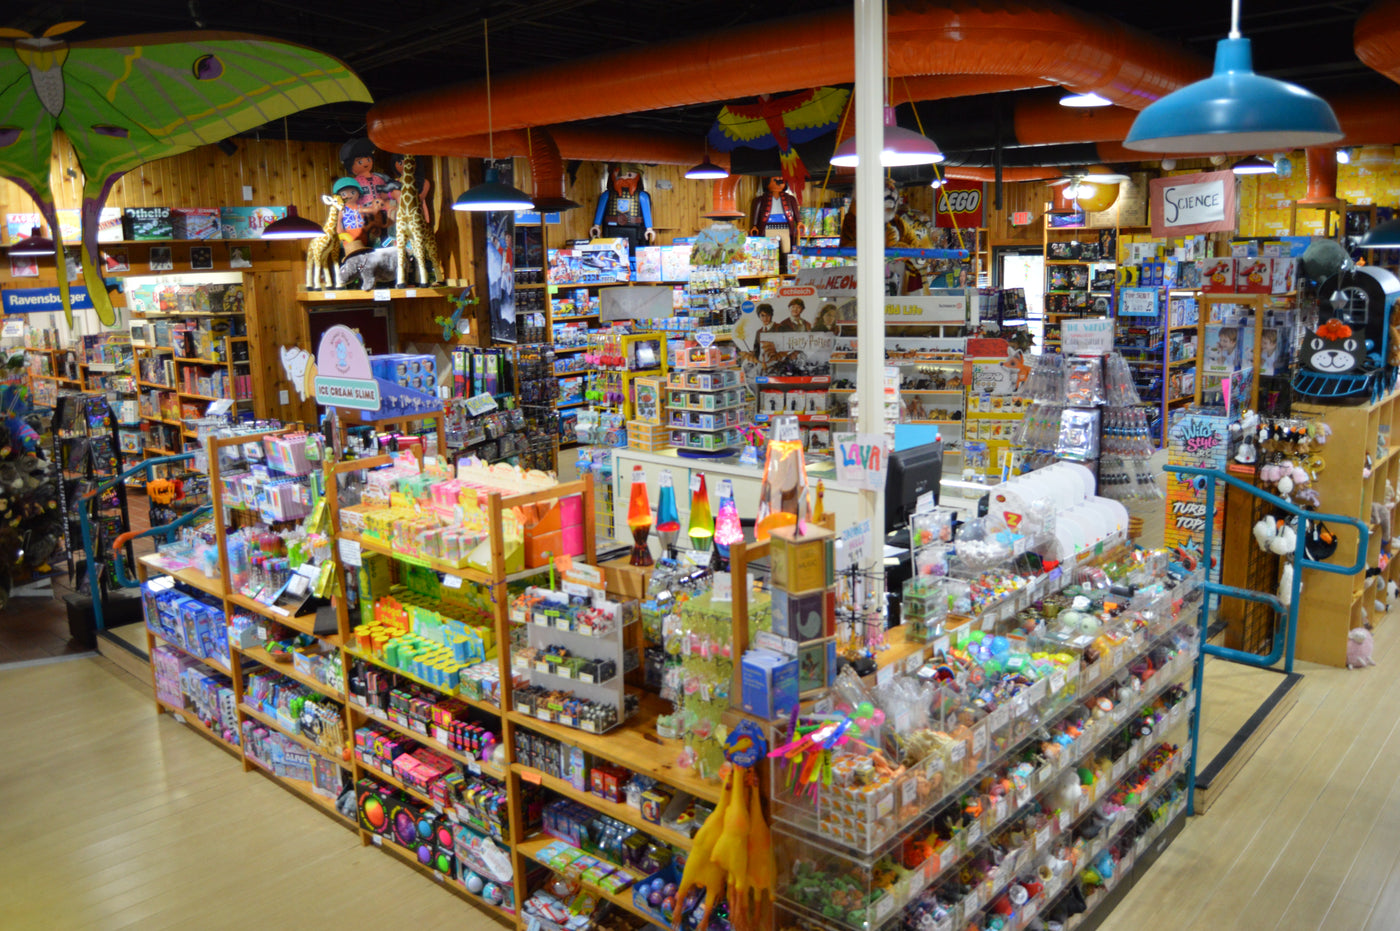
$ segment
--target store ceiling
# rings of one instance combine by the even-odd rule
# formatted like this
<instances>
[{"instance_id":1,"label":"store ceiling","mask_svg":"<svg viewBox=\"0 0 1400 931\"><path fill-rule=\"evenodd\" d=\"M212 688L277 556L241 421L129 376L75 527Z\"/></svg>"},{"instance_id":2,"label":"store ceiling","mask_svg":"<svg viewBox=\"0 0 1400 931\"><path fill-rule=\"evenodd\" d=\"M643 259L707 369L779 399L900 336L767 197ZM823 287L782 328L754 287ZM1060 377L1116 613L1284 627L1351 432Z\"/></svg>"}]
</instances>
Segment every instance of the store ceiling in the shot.
<instances>
[{"instance_id":1,"label":"store ceiling","mask_svg":"<svg viewBox=\"0 0 1400 931\"><path fill-rule=\"evenodd\" d=\"M491 3L408 0L368 3L357 0L141 0L69 2L11 0L0 14L0 24L38 34L53 23L77 19L88 24L68 36L75 41L148 32L209 29L253 32L310 45L336 55L357 71L378 100L482 76L482 17L490 17L493 75L738 25L757 23L820 9L848 7L851 0L501 0ZM1391 82L1363 65L1354 55L1352 34L1355 21L1368 4L1364 0L1329 2L1290 0L1244 0L1243 32L1253 40L1257 70L1305 85L1327 98L1393 89ZM1169 5L1108 0L1071 0L1070 5L1177 42L1208 62L1218 39L1228 30L1229 0L1174 0ZM993 144L990 114L996 102L985 98L940 102L920 109L932 136L942 140L938 127L946 124L960 147L985 148ZM720 105L709 103L594 121L592 125L701 136L711 124ZM293 137L339 141L364 133L365 106L348 104L310 110L289 120ZM263 128L262 133L281 136L281 126ZM560 93L588 93L586 89L560 88ZM775 33L774 48L782 46L782 37Z\"/></svg>"}]
</instances>

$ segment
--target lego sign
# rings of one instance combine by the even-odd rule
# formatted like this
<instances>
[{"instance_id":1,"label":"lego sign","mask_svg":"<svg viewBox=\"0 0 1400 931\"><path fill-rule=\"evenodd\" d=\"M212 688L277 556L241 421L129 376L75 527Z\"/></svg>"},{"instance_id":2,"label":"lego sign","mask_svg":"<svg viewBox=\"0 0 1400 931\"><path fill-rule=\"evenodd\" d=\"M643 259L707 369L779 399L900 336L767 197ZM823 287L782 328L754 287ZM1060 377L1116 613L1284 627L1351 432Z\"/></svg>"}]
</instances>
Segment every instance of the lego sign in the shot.
<instances>
[{"instance_id":1,"label":"lego sign","mask_svg":"<svg viewBox=\"0 0 1400 931\"><path fill-rule=\"evenodd\" d=\"M943 228L956 227L966 229L984 227L984 209L983 186L982 182L949 180L937 192L935 208L936 226Z\"/></svg>"}]
</instances>

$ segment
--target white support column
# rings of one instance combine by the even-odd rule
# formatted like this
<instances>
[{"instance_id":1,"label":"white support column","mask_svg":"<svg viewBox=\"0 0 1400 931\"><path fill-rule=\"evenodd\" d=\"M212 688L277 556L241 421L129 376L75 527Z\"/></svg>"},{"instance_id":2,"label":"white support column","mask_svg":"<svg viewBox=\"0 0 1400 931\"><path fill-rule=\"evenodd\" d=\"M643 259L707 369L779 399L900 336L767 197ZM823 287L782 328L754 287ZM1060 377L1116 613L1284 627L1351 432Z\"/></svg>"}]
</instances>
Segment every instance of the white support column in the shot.
<instances>
[{"instance_id":1,"label":"white support column","mask_svg":"<svg viewBox=\"0 0 1400 931\"><path fill-rule=\"evenodd\" d=\"M855 0L855 134L859 161L856 170L855 198L857 213L857 360L856 396L859 400L858 432L883 435L885 428L883 396L884 348L884 247L883 186L880 154L883 144L883 96L885 45L883 0ZM872 518L874 552L878 561L882 552L884 528L883 490L862 492L862 517Z\"/></svg>"}]
</instances>

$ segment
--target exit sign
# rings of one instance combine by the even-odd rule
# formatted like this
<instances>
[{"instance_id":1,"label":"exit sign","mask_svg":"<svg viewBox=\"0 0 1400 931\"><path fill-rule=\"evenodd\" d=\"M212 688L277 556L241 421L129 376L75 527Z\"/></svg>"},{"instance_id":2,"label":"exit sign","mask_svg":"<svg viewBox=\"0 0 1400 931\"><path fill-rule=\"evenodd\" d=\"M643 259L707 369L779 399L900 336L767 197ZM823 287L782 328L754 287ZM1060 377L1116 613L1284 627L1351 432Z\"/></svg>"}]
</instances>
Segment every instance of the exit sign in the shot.
<instances>
[{"instance_id":1,"label":"exit sign","mask_svg":"<svg viewBox=\"0 0 1400 931\"><path fill-rule=\"evenodd\" d=\"M1013 226L1027 226L1031 224L1032 216L1029 211L1015 211L1011 217L1011 222Z\"/></svg>"}]
</instances>

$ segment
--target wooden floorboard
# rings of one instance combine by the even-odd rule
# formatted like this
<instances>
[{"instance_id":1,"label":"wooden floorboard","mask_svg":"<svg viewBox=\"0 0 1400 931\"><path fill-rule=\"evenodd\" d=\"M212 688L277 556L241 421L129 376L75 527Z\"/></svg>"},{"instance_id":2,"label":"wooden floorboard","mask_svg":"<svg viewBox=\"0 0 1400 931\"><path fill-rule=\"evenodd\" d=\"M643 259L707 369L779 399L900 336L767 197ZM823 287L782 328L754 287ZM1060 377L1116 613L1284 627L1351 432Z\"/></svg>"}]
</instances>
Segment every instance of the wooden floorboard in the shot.
<instances>
[{"instance_id":1,"label":"wooden floorboard","mask_svg":"<svg viewBox=\"0 0 1400 931\"><path fill-rule=\"evenodd\" d=\"M1304 679L1296 690L1297 703L1220 796L1208 815L1194 818L1103 926L1104 931L1242 929L1308 931L1315 929L1400 929L1400 716L1400 680L1387 669L1400 655L1395 623L1376 631L1376 667L1356 671L1298 664Z\"/></svg>"},{"instance_id":2,"label":"wooden floorboard","mask_svg":"<svg viewBox=\"0 0 1400 931\"><path fill-rule=\"evenodd\" d=\"M244 773L238 762L168 715L156 715L149 691L99 657L40 667L0 669L0 784L6 792L0 832L0 926L7 931L35 929L219 929L319 927L500 929L490 917L379 851L361 847L357 837L257 773Z\"/></svg>"}]
</instances>

